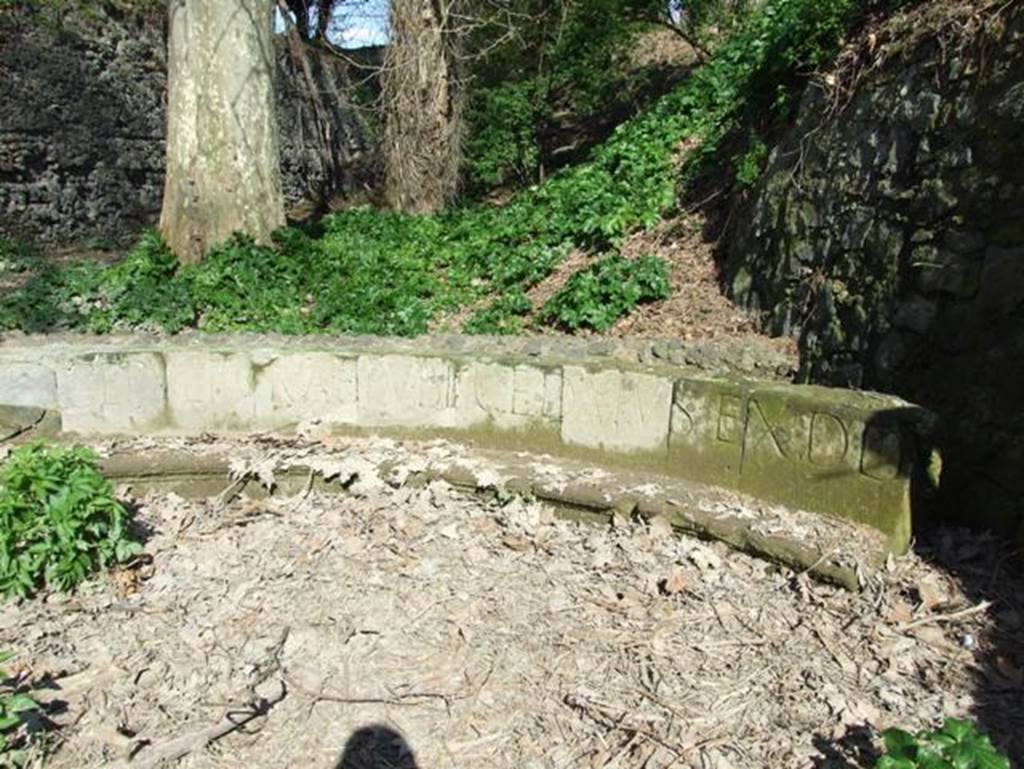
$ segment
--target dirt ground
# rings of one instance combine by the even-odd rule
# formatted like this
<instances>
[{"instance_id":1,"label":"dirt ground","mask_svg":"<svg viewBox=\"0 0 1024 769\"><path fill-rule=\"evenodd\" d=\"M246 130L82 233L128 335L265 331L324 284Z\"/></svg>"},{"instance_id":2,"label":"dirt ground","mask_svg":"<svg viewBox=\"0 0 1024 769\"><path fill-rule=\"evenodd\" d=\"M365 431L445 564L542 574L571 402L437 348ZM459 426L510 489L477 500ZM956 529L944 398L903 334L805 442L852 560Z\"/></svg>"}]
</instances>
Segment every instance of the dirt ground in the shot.
<instances>
[{"instance_id":1,"label":"dirt ground","mask_svg":"<svg viewBox=\"0 0 1024 769\"><path fill-rule=\"evenodd\" d=\"M612 336L671 337L686 339L731 337L740 338L759 336L757 316L731 302L721 291L714 254L715 243L705 236L706 220L704 214L692 213L665 220L649 231L640 231L629 237L623 247L623 255L635 257L645 254L654 254L662 258L668 266L672 293L667 299L639 306L631 313L617 322L607 333ZM792 344L792 340L774 340L781 345Z\"/></svg>"},{"instance_id":2,"label":"dirt ground","mask_svg":"<svg viewBox=\"0 0 1024 769\"><path fill-rule=\"evenodd\" d=\"M417 489L365 469L344 493L285 497L190 500L171 494L147 495L137 501L148 556L130 569L103 577L70 596L44 595L0 610L0 648L15 648L52 721L47 766L56 769L108 766L386 769L604 767L735 769L872 766L872 737L888 726L924 728L951 714L977 717L1007 749L1021 751L1024 717L1021 689L1021 586L990 541L948 533L920 553L896 559L859 594L823 585L719 545L675 536L661 520L598 526L565 520L533 501L465 495L438 481ZM327 458L359 460L342 447Z\"/></svg>"}]
</instances>

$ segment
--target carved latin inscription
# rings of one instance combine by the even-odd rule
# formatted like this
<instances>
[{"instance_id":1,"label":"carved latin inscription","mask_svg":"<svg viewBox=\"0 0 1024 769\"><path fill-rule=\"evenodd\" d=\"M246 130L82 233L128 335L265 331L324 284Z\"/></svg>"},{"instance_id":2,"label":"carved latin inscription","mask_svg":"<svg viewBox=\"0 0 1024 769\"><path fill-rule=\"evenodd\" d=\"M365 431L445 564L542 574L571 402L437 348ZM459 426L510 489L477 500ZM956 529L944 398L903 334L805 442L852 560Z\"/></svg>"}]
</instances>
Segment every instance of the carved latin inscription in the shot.
<instances>
[{"instance_id":1,"label":"carved latin inscription","mask_svg":"<svg viewBox=\"0 0 1024 769\"><path fill-rule=\"evenodd\" d=\"M717 383L692 383L681 381L677 384L671 412L671 436L674 446L700 451L717 445L722 469L730 467L741 475L747 465L803 466L802 475L825 474L860 475L880 481L894 480L901 474L903 438L897 425L868 423L874 414L867 408L862 415L853 409L838 413L830 408L823 408L812 398L781 400L776 390L726 391Z\"/></svg>"}]
</instances>

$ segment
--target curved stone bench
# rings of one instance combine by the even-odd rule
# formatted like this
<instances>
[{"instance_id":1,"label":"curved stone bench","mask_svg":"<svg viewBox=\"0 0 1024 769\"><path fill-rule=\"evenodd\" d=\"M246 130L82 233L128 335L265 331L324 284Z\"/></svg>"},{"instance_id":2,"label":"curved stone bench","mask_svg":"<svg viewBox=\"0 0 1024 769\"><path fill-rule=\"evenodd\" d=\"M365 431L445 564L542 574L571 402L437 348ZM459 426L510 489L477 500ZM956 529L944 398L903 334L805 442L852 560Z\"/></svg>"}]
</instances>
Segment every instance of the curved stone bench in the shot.
<instances>
[{"instance_id":1,"label":"curved stone bench","mask_svg":"<svg viewBox=\"0 0 1024 769\"><path fill-rule=\"evenodd\" d=\"M912 482L920 469L918 434L930 419L926 411L891 396L784 383L724 373L736 367L719 360L711 369L672 363L651 345L448 337L405 339L187 335L180 337L10 337L0 342L0 405L58 411L64 431L88 434L287 431L312 420L340 433L454 438L489 447L542 452L657 473L738 491L774 503L867 524L883 532L894 551L905 551L910 538Z\"/></svg>"}]
</instances>

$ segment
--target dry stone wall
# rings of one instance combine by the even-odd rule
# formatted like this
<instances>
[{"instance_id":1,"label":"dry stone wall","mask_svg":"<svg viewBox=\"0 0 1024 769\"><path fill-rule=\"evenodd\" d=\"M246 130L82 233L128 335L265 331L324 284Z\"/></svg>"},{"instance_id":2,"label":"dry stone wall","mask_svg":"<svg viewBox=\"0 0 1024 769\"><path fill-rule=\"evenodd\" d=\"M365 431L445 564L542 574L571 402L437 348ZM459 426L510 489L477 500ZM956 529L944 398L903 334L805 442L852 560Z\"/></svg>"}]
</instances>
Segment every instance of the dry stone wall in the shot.
<instances>
[{"instance_id":1,"label":"dry stone wall","mask_svg":"<svg viewBox=\"0 0 1024 769\"><path fill-rule=\"evenodd\" d=\"M896 392L942 416L942 507L956 520L1024 535L1024 272L1024 4L998 5L1000 16L978 35L948 37L964 21L934 23L927 12L945 13L944 3L925 4L905 28L892 33L901 48L840 97L847 107L835 113L836 96L815 84L808 89L796 125L773 151L763 181L732 219L737 223L725 256L726 281L733 298L765 312L768 329L799 339L804 380Z\"/></svg>"},{"instance_id":2,"label":"dry stone wall","mask_svg":"<svg viewBox=\"0 0 1024 769\"><path fill-rule=\"evenodd\" d=\"M866 523L885 533L894 549L903 550L909 542L914 486L919 480L920 436L929 414L895 397L710 374L695 368L587 354L583 347L544 351L441 339L285 339L264 337L82 338L59 341L42 338L13 338L0 345L0 406L58 412L65 431L83 433L173 433L287 431L312 422L341 433L463 438L488 446L554 453L648 470L750 494L769 502Z\"/></svg>"}]
</instances>

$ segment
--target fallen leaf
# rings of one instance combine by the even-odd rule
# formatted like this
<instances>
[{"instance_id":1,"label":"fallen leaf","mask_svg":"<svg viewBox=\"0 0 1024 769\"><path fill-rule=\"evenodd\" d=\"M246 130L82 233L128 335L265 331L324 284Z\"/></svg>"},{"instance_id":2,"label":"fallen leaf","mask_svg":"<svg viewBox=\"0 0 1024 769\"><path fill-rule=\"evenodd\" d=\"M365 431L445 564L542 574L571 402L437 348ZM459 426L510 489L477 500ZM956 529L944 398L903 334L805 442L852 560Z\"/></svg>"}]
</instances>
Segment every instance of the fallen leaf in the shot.
<instances>
[{"instance_id":1,"label":"fallen leaf","mask_svg":"<svg viewBox=\"0 0 1024 769\"><path fill-rule=\"evenodd\" d=\"M936 575L927 575L920 580L917 584L917 591L923 606L929 610L942 606L950 602L950 594L948 588L941 579Z\"/></svg>"},{"instance_id":2,"label":"fallen leaf","mask_svg":"<svg viewBox=\"0 0 1024 769\"><path fill-rule=\"evenodd\" d=\"M891 624L897 625L910 622L913 618L913 614L911 606L901 599L894 600L890 609L886 616L887 621Z\"/></svg>"},{"instance_id":3,"label":"fallen leaf","mask_svg":"<svg viewBox=\"0 0 1024 769\"><path fill-rule=\"evenodd\" d=\"M662 593L666 595L675 595L688 589L689 585L689 580L685 572L682 568L677 566L673 568L669 575L659 582L659 588Z\"/></svg>"},{"instance_id":4,"label":"fallen leaf","mask_svg":"<svg viewBox=\"0 0 1024 769\"><path fill-rule=\"evenodd\" d=\"M926 625L915 628L911 631L912 635L922 642L939 649L951 650L957 648L956 644L952 643L946 636L942 629L934 625Z\"/></svg>"},{"instance_id":5,"label":"fallen leaf","mask_svg":"<svg viewBox=\"0 0 1024 769\"><path fill-rule=\"evenodd\" d=\"M532 542L524 537L509 534L502 538L502 544L506 547L517 552L525 552L532 549Z\"/></svg>"},{"instance_id":6,"label":"fallen leaf","mask_svg":"<svg viewBox=\"0 0 1024 769\"><path fill-rule=\"evenodd\" d=\"M1018 687L1024 682L1024 672L1008 658L1003 656L997 656L995 660L995 666L1000 675L1006 679L1010 683Z\"/></svg>"}]
</instances>

